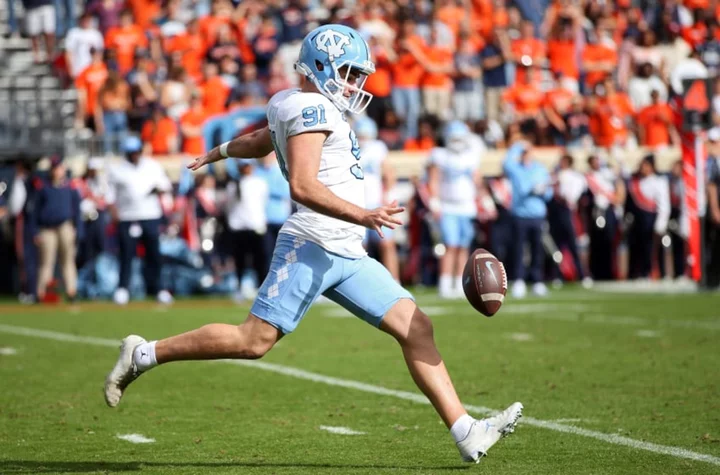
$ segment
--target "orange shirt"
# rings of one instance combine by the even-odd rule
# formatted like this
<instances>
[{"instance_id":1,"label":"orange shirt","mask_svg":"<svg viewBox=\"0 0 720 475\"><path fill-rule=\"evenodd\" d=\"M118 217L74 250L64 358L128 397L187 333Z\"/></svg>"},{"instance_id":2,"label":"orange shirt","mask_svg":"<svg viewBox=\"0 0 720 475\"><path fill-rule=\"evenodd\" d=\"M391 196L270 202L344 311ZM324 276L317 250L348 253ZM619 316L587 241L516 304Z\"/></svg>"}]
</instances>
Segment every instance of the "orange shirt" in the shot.
<instances>
[{"instance_id":1,"label":"orange shirt","mask_svg":"<svg viewBox=\"0 0 720 475\"><path fill-rule=\"evenodd\" d=\"M437 66L452 65L453 59L453 52L447 48L439 46L426 46L424 49L424 53L429 62ZM437 73L425 71L421 81L421 87L440 88L448 88L452 86L452 81L448 73Z\"/></svg>"},{"instance_id":2,"label":"orange shirt","mask_svg":"<svg viewBox=\"0 0 720 475\"><path fill-rule=\"evenodd\" d=\"M382 50L373 51L373 57L375 61L375 65L376 69L375 73L368 76L363 89L377 97L382 98L390 95L392 88L392 66L387 57Z\"/></svg>"},{"instance_id":3,"label":"orange shirt","mask_svg":"<svg viewBox=\"0 0 720 475\"><path fill-rule=\"evenodd\" d=\"M231 91L225 81L221 77L217 76L212 78L201 85L200 88L203 98L203 106L207 114L210 115L223 114L226 110L226 103Z\"/></svg>"},{"instance_id":4,"label":"orange shirt","mask_svg":"<svg viewBox=\"0 0 720 475\"><path fill-rule=\"evenodd\" d=\"M205 154L205 146L203 136L202 135L195 137L183 137L182 152L194 156L199 156ZM181 126L190 126L197 127L202 126L208 117L204 110L198 111L191 109L180 118L180 122Z\"/></svg>"},{"instance_id":5,"label":"orange shirt","mask_svg":"<svg viewBox=\"0 0 720 475\"><path fill-rule=\"evenodd\" d=\"M698 46L704 43L707 37L707 33L708 29L706 25L702 23L697 23L690 27L684 27L681 31L683 39L694 49L697 49Z\"/></svg>"},{"instance_id":6,"label":"orange shirt","mask_svg":"<svg viewBox=\"0 0 720 475\"><path fill-rule=\"evenodd\" d=\"M422 67L411 53L407 52L402 52L398 54L397 60L392 66L392 73L393 85L396 87L419 87L424 71ZM424 41L418 36L414 36L408 39L408 40L420 49L424 48Z\"/></svg>"},{"instance_id":7,"label":"orange shirt","mask_svg":"<svg viewBox=\"0 0 720 475\"><path fill-rule=\"evenodd\" d=\"M517 114L528 115L539 113L544 100L544 96L540 89L534 84L523 84L517 83L503 92L503 100L513 104L514 109Z\"/></svg>"},{"instance_id":8,"label":"orange shirt","mask_svg":"<svg viewBox=\"0 0 720 475\"><path fill-rule=\"evenodd\" d=\"M201 74L202 63L206 53L207 47L201 35L199 34L192 35L192 34L185 33L170 38L165 44L165 48L168 53L182 52L182 65L191 77L198 79Z\"/></svg>"},{"instance_id":9,"label":"orange shirt","mask_svg":"<svg viewBox=\"0 0 720 475\"><path fill-rule=\"evenodd\" d=\"M117 59L121 74L124 74L132 70L134 63L135 52L137 48L147 48L148 44L147 38L142 29L137 25L133 24L125 28L121 27L114 27L109 29L105 37L105 44L108 49L115 49L117 53Z\"/></svg>"},{"instance_id":10,"label":"orange shirt","mask_svg":"<svg viewBox=\"0 0 720 475\"><path fill-rule=\"evenodd\" d=\"M86 95L86 109L85 113L88 117L93 115L97 103L98 93L108 77L108 70L104 63L92 64L81 72L76 79L75 84L76 88L85 91Z\"/></svg>"},{"instance_id":11,"label":"orange shirt","mask_svg":"<svg viewBox=\"0 0 720 475\"><path fill-rule=\"evenodd\" d=\"M571 40L566 41L560 40L549 40L547 47L547 54L550 65L550 69L554 72L559 71L565 76L577 79L579 78L579 70L576 51L575 41Z\"/></svg>"},{"instance_id":12,"label":"orange shirt","mask_svg":"<svg viewBox=\"0 0 720 475\"><path fill-rule=\"evenodd\" d=\"M426 151L430 150L436 146L434 139L430 137L422 137L417 139L411 138L406 140L403 147L405 151Z\"/></svg>"},{"instance_id":13,"label":"orange shirt","mask_svg":"<svg viewBox=\"0 0 720 475\"><path fill-rule=\"evenodd\" d=\"M144 29L149 27L154 19L159 15L161 2L154 0L128 0L128 3L134 15L135 23Z\"/></svg>"},{"instance_id":14,"label":"orange shirt","mask_svg":"<svg viewBox=\"0 0 720 475\"><path fill-rule=\"evenodd\" d=\"M656 147L670 144L670 138L669 127L671 126L673 115L672 109L666 104L659 103L654 105L647 106L640 111L637 121L639 126L643 128L645 132L644 140L642 145L649 147Z\"/></svg>"},{"instance_id":15,"label":"orange shirt","mask_svg":"<svg viewBox=\"0 0 720 475\"><path fill-rule=\"evenodd\" d=\"M612 97L603 99L598 104L597 108L591 118L591 132L595 141L599 146L608 147L618 144L623 144L628 137L627 121L635 114L629 98L626 94L620 93L616 93Z\"/></svg>"},{"instance_id":16,"label":"orange shirt","mask_svg":"<svg viewBox=\"0 0 720 475\"><path fill-rule=\"evenodd\" d=\"M485 38L490 38L493 29L494 11L492 0L472 0L472 4L471 21L472 29L477 31Z\"/></svg>"},{"instance_id":17,"label":"orange shirt","mask_svg":"<svg viewBox=\"0 0 720 475\"><path fill-rule=\"evenodd\" d=\"M460 28L460 26L466 15L464 8L458 6L454 6L444 6L438 9L436 13L437 19L446 25L452 31L455 38L457 39Z\"/></svg>"},{"instance_id":18,"label":"orange shirt","mask_svg":"<svg viewBox=\"0 0 720 475\"><path fill-rule=\"evenodd\" d=\"M219 27L224 24L230 25L231 21L229 17L223 17L208 15L199 19L199 24L200 32L206 44L213 45L216 41Z\"/></svg>"},{"instance_id":19,"label":"orange shirt","mask_svg":"<svg viewBox=\"0 0 720 475\"><path fill-rule=\"evenodd\" d=\"M598 62L602 61L611 63L617 67L618 61L617 53L609 47L599 44L587 44L582 54L582 58L583 62ZM586 82L589 87L592 87L606 78L609 73L598 71L588 72L586 76Z\"/></svg>"},{"instance_id":20,"label":"orange shirt","mask_svg":"<svg viewBox=\"0 0 720 475\"><path fill-rule=\"evenodd\" d=\"M707 10L710 6L710 2L707 0L683 0L683 5L691 11L697 9Z\"/></svg>"},{"instance_id":21,"label":"orange shirt","mask_svg":"<svg viewBox=\"0 0 720 475\"><path fill-rule=\"evenodd\" d=\"M564 88L560 87L549 91L545 94L544 105L549 107L562 116L570 111L574 96L571 92Z\"/></svg>"},{"instance_id":22,"label":"orange shirt","mask_svg":"<svg viewBox=\"0 0 720 475\"><path fill-rule=\"evenodd\" d=\"M170 138L178 135L176 123L170 117L165 117L156 124L151 120L146 121L142 128L141 137L144 142L150 143L152 150L152 154L159 155L169 154L170 150L168 144Z\"/></svg>"}]
</instances>

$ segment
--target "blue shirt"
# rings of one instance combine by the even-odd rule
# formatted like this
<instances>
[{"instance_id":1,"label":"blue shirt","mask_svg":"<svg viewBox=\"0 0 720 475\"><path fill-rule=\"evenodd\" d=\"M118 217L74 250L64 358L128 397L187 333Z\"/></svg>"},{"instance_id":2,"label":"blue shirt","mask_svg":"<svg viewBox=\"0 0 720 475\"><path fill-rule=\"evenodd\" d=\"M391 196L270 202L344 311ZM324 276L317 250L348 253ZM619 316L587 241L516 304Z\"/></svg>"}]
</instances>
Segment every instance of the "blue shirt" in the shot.
<instances>
[{"instance_id":1,"label":"blue shirt","mask_svg":"<svg viewBox=\"0 0 720 475\"><path fill-rule=\"evenodd\" d=\"M32 216L34 223L34 229L39 231L39 228L50 228L58 226L66 221L72 221L78 236L82 233L82 222L80 210L80 196L78 191L65 184L56 186L46 181L38 191L34 212Z\"/></svg>"},{"instance_id":2,"label":"blue shirt","mask_svg":"<svg viewBox=\"0 0 720 475\"><path fill-rule=\"evenodd\" d=\"M539 163L532 161L525 165L519 161L524 149L522 144L515 143L508 151L503 164L503 171L511 183L513 196L511 213L515 216L522 218L545 218L547 213L546 203L552 196L552 189L550 185L550 176L548 170Z\"/></svg>"},{"instance_id":3,"label":"blue shirt","mask_svg":"<svg viewBox=\"0 0 720 475\"><path fill-rule=\"evenodd\" d=\"M266 180L269 190L269 198L266 207L267 220L269 224L278 225L283 224L291 214L291 205L289 184L283 176L279 166L275 164L268 167L259 164L255 168L254 174Z\"/></svg>"},{"instance_id":4,"label":"blue shirt","mask_svg":"<svg viewBox=\"0 0 720 475\"><path fill-rule=\"evenodd\" d=\"M483 68L483 82L486 87L503 87L507 86L506 69L505 62L494 68ZM492 57L501 55L501 50L496 46L492 44L489 44L479 53L482 60Z\"/></svg>"}]
</instances>

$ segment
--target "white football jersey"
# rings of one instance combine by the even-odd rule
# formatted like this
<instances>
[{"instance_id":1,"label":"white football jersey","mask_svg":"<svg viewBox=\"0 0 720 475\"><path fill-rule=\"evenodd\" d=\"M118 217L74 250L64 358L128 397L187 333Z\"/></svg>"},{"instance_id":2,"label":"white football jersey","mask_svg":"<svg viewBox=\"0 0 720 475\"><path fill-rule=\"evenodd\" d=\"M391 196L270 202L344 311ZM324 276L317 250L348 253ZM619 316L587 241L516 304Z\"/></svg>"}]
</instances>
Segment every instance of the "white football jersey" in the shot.
<instances>
[{"instance_id":1,"label":"white football jersey","mask_svg":"<svg viewBox=\"0 0 720 475\"><path fill-rule=\"evenodd\" d=\"M482 150L480 147L472 146L459 153L446 148L436 148L431 151L430 162L439 168L440 174L440 182L439 197L442 213L464 216L473 216L477 215L476 196L476 186L473 175L479 169Z\"/></svg>"},{"instance_id":2,"label":"white football jersey","mask_svg":"<svg viewBox=\"0 0 720 475\"><path fill-rule=\"evenodd\" d=\"M388 149L384 142L377 140L370 140L361 144L360 149L362 158L361 163L364 174L366 208L370 209L377 208L383 204L382 166L388 154Z\"/></svg>"},{"instance_id":3,"label":"white football jersey","mask_svg":"<svg viewBox=\"0 0 720 475\"><path fill-rule=\"evenodd\" d=\"M344 116L331 101L321 94L302 92L298 89L289 89L277 93L270 100L267 111L268 122L276 155L283 173L287 178L288 166L286 159L288 138L307 132L323 131L329 133L322 149L318 180L337 196L360 207L365 207L365 197L359 145L356 137ZM367 255L362 243L366 231L364 227L318 213L298 203L298 210L285 223L280 231L314 242L328 251L345 257L358 258Z\"/></svg>"}]
</instances>

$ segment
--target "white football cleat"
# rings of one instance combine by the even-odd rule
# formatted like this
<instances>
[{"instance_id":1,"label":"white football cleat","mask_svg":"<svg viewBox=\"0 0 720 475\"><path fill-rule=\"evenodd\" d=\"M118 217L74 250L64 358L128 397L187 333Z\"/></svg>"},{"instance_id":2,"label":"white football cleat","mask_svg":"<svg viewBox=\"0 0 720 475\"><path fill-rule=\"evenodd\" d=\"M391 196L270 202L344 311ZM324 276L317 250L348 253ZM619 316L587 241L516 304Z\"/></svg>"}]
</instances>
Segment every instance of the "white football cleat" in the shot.
<instances>
[{"instance_id":1,"label":"white football cleat","mask_svg":"<svg viewBox=\"0 0 720 475\"><path fill-rule=\"evenodd\" d=\"M513 298L520 299L525 298L527 291L526 283L522 280L517 280L513 283L511 293Z\"/></svg>"},{"instance_id":2,"label":"white football cleat","mask_svg":"<svg viewBox=\"0 0 720 475\"><path fill-rule=\"evenodd\" d=\"M172 295L169 291L165 290L160 290L162 291L159 291L156 297L157 298L157 302L163 305L169 305L173 303L174 299Z\"/></svg>"},{"instance_id":3,"label":"white football cleat","mask_svg":"<svg viewBox=\"0 0 720 475\"><path fill-rule=\"evenodd\" d=\"M128 290L124 288L119 288L114 291L113 297L113 301L118 305L127 305L130 299L130 295Z\"/></svg>"},{"instance_id":4,"label":"white football cleat","mask_svg":"<svg viewBox=\"0 0 720 475\"><path fill-rule=\"evenodd\" d=\"M105 401L109 407L116 407L119 403L127 386L136 379L140 374L133 360L133 354L136 347L146 342L145 338L135 335L128 335L122 342L118 359L112 370L106 378L104 390Z\"/></svg>"},{"instance_id":5,"label":"white football cleat","mask_svg":"<svg viewBox=\"0 0 720 475\"><path fill-rule=\"evenodd\" d=\"M546 286L543 282L538 282L533 285L532 291L535 296L541 297L545 297L549 294L548 290Z\"/></svg>"},{"instance_id":6,"label":"white football cleat","mask_svg":"<svg viewBox=\"0 0 720 475\"><path fill-rule=\"evenodd\" d=\"M502 438L514 432L516 426L522 414L523 406L520 402L515 402L505 410L494 416L484 419L474 421L467 436L456 444L464 461L479 463L481 457L486 456L489 449Z\"/></svg>"}]
</instances>

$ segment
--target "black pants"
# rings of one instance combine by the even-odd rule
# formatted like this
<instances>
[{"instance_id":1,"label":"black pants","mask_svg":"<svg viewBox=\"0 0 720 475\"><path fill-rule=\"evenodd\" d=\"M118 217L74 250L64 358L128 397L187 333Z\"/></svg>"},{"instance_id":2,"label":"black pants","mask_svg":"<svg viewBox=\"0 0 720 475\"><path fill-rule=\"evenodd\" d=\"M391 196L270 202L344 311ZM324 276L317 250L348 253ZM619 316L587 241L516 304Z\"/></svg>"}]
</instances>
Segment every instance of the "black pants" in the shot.
<instances>
[{"instance_id":1,"label":"black pants","mask_svg":"<svg viewBox=\"0 0 720 475\"><path fill-rule=\"evenodd\" d=\"M490 250L504 266L508 274L508 278L512 280L516 279L513 256L515 251L513 247L514 239L513 219L509 212L503 210L498 213L498 217L490 226Z\"/></svg>"},{"instance_id":2,"label":"black pants","mask_svg":"<svg viewBox=\"0 0 720 475\"><path fill-rule=\"evenodd\" d=\"M551 202L548 207L548 216L550 227L550 233L558 249L567 248L571 254L577 274L579 279L583 279L585 275L578 251L576 234L572 217L572 212L568 207L556 202Z\"/></svg>"},{"instance_id":3,"label":"black pants","mask_svg":"<svg viewBox=\"0 0 720 475\"><path fill-rule=\"evenodd\" d=\"M515 245L513 260L515 270L513 273L515 279L523 280L528 279L530 283L543 282L542 267L544 259L544 251L542 239L543 231L544 218L524 218L514 217ZM527 241L529 243L531 252L531 261L529 270L526 270L523 258L524 254L524 246Z\"/></svg>"},{"instance_id":4,"label":"black pants","mask_svg":"<svg viewBox=\"0 0 720 475\"><path fill-rule=\"evenodd\" d=\"M654 225L657 214L639 210L633 213L633 222L629 231L628 236L629 266L629 276L631 279L642 278L649 278L652 267L652 263L653 249L656 244L654 234Z\"/></svg>"},{"instance_id":5,"label":"black pants","mask_svg":"<svg viewBox=\"0 0 720 475\"><path fill-rule=\"evenodd\" d=\"M596 208L591 212L590 221L588 226L590 243L589 262L589 266L592 277L597 280L612 280L614 277L613 271L616 258L614 247L614 243L618 224L614 209L611 206L603 210ZM598 224L604 224L602 227Z\"/></svg>"},{"instance_id":6,"label":"black pants","mask_svg":"<svg viewBox=\"0 0 720 475\"><path fill-rule=\"evenodd\" d=\"M120 279L119 288L129 289L132 269L132 261L136 254L137 241L142 242L145 249L144 268L144 279L148 295L156 295L161 289L161 274L162 266L160 250L160 219L137 221L119 221L119 237ZM136 234L140 231L140 237Z\"/></svg>"},{"instance_id":7,"label":"black pants","mask_svg":"<svg viewBox=\"0 0 720 475\"><path fill-rule=\"evenodd\" d=\"M107 211L99 211L97 219L85 222L85 228L84 239L79 247L78 264L79 269L89 262L93 261L97 256L105 251L106 247L106 229L109 218Z\"/></svg>"},{"instance_id":8,"label":"black pants","mask_svg":"<svg viewBox=\"0 0 720 475\"><path fill-rule=\"evenodd\" d=\"M265 234L259 234L254 231L246 230L235 231L231 230L230 235L233 248L233 254L238 281L241 282L244 273L248 266L248 261L252 262L252 269L256 272L258 283L259 287L267 276L268 270L268 264L266 259L264 239L265 241Z\"/></svg>"}]
</instances>

